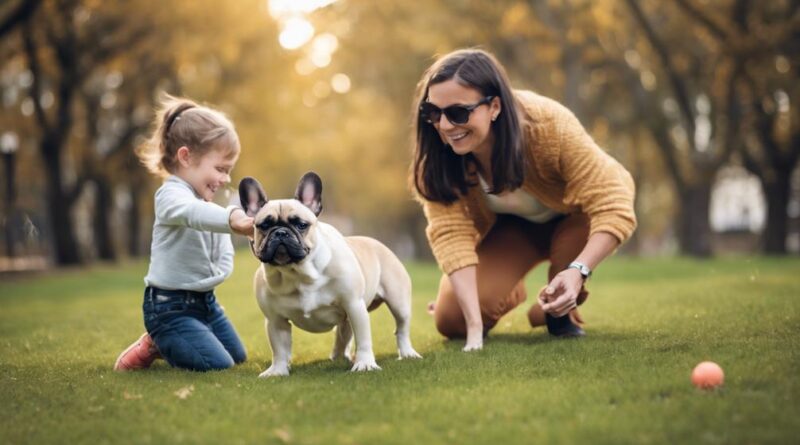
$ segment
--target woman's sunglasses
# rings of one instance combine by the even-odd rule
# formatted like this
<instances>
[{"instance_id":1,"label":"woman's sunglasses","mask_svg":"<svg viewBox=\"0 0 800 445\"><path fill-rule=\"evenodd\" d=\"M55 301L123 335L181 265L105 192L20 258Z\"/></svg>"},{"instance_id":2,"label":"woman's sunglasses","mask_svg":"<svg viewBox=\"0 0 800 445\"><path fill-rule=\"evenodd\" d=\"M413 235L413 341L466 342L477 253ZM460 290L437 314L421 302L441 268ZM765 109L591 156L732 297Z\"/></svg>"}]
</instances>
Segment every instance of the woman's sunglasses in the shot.
<instances>
[{"instance_id":1,"label":"woman's sunglasses","mask_svg":"<svg viewBox=\"0 0 800 445\"><path fill-rule=\"evenodd\" d=\"M477 103L470 105L452 105L442 109L429 102L425 102L420 106L419 111L420 117L426 122L432 124L438 124L443 113L451 123L457 125L462 124L466 124L469 120L471 112L480 106L488 103L496 96L486 96Z\"/></svg>"}]
</instances>

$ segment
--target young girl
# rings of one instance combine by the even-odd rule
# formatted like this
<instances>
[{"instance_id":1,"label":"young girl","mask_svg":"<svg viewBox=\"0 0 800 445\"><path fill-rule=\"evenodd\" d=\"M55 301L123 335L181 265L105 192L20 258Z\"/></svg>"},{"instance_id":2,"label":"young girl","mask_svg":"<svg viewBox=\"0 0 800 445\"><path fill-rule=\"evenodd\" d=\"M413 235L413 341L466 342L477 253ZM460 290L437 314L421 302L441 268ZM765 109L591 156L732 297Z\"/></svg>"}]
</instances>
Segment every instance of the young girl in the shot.
<instances>
[{"instance_id":1,"label":"young girl","mask_svg":"<svg viewBox=\"0 0 800 445\"><path fill-rule=\"evenodd\" d=\"M174 367L200 371L229 368L246 360L246 352L234 328L216 301L214 288L231 274L233 267L233 250L230 233L253 235L253 220L235 205L224 209L211 201L216 191L230 182L230 173L237 161L240 150L239 140L232 123L221 113L188 100L167 96L156 120L156 129L151 139L136 152L150 172L166 179L155 195L155 214L149 270L145 279L143 311L147 333L121 353L113 369L120 371L147 368L157 358L163 358Z\"/></svg>"}]
</instances>

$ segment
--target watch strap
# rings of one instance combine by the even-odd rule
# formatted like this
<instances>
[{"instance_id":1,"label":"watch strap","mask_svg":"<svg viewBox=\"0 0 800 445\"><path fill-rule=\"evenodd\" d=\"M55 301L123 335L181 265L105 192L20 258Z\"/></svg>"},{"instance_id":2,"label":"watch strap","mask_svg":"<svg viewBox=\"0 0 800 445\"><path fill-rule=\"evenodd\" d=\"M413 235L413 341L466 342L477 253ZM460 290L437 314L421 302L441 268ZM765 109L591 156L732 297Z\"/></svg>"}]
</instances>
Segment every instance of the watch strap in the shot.
<instances>
[{"instance_id":1,"label":"watch strap","mask_svg":"<svg viewBox=\"0 0 800 445\"><path fill-rule=\"evenodd\" d=\"M592 274L592 270L587 266L581 262L573 261L568 265L566 269L577 269L584 279L585 280L589 278Z\"/></svg>"}]
</instances>

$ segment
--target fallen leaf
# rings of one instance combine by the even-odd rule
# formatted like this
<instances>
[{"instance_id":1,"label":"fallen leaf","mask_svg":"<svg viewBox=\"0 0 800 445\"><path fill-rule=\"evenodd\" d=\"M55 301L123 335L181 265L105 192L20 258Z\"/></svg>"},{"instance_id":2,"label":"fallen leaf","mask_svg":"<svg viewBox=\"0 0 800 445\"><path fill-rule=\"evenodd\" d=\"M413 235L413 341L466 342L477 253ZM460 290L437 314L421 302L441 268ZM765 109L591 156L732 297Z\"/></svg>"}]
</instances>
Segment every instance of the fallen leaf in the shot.
<instances>
[{"instance_id":1,"label":"fallen leaf","mask_svg":"<svg viewBox=\"0 0 800 445\"><path fill-rule=\"evenodd\" d=\"M187 398L191 395L194 390L194 386L193 385L189 385L189 386L181 388L174 392L175 395L182 400Z\"/></svg>"},{"instance_id":2,"label":"fallen leaf","mask_svg":"<svg viewBox=\"0 0 800 445\"><path fill-rule=\"evenodd\" d=\"M126 400L134 400L141 399L143 395L139 394L131 394L126 391L124 391L123 394L123 398Z\"/></svg>"},{"instance_id":3,"label":"fallen leaf","mask_svg":"<svg viewBox=\"0 0 800 445\"><path fill-rule=\"evenodd\" d=\"M291 435L286 429L282 428L278 428L273 431L276 437L285 443L289 443L291 440Z\"/></svg>"}]
</instances>

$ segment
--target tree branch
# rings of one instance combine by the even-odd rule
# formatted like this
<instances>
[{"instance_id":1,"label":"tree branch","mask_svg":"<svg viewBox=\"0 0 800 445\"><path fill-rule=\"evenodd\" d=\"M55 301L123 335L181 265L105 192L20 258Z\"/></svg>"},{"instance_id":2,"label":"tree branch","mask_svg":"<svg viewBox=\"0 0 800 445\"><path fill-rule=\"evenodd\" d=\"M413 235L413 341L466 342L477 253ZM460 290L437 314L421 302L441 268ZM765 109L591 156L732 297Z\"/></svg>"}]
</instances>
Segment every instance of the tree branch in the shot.
<instances>
[{"instance_id":1,"label":"tree branch","mask_svg":"<svg viewBox=\"0 0 800 445\"><path fill-rule=\"evenodd\" d=\"M719 40L724 42L728 40L728 35L723 28L714 22L711 18L698 8L687 0L673 0L683 11L703 25Z\"/></svg>"},{"instance_id":2,"label":"tree branch","mask_svg":"<svg viewBox=\"0 0 800 445\"><path fill-rule=\"evenodd\" d=\"M18 25L22 24L28 21L28 20L38 8L42 0L21 0L19 4L0 24L0 40L6 34L12 30Z\"/></svg>"},{"instance_id":3,"label":"tree branch","mask_svg":"<svg viewBox=\"0 0 800 445\"><path fill-rule=\"evenodd\" d=\"M734 66L728 80L726 92L726 127L722 142L722 151L713 166L716 170L729 159L732 154L740 144L739 129L742 118L742 106L738 99L737 84L744 68L742 60L734 60Z\"/></svg>"},{"instance_id":4,"label":"tree branch","mask_svg":"<svg viewBox=\"0 0 800 445\"><path fill-rule=\"evenodd\" d=\"M640 25L646 36L649 42L658 56L663 66L673 90L680 110L682 112L684 124L688 134L688 142L692 148L692 152L696 151L694 141L694 136L696 132L694 116L687 87L678 74L671 60L666 46L658 37L638 4L637 0L625 0L634 16L634 17Z\"/></svg>"},{"instance_id":5,"label":"tree branch","mask_svg":"<svg viewBox=\"0 0 800 445\"><path fill-rule=\"evenodd\" d=\"M37 50L32 33L31 25L30 21L26 21L23 25L22 30L23 43L28 63L32 76L32 82L29 91L29 95L34 104L34 110L36 118L45 135L49 134L52 130L52 127L40 102L41 92L41 79L42 73L37 54Z\"/></svg>"}]
</instances>

